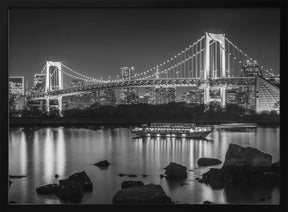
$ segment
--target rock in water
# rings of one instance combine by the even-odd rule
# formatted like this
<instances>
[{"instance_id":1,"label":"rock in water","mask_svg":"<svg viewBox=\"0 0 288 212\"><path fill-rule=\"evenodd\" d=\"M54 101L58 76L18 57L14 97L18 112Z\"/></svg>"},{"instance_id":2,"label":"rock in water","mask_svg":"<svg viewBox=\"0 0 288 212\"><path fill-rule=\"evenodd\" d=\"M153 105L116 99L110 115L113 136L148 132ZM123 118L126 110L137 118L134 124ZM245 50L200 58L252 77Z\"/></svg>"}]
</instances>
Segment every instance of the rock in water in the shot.
<instances>
[{"instance_id":1,"label":"rock in water","mask_svg":"<svg viewBox=\"0 0 288 212\"><path fill-rule=\"evenodd\" d=\"M213 158L200 158L197 163L198 163L199 166L207 166L218 165L222 163L220 160Z\"/></svg>"},{"instance_id":2,"label":"rock in water","mask_svg":"<svg viewBox=\"0 0 288 212\"><path fill-rule=\"evenodd\" d=\"M175 179L175 180L179 179L183 179L187 178L187 169L186 167L176 163L172 162L164 169L166 169L165 174L166 174L168 179Z\"/></svg>"},{"instance_id":3,"label":"rock in water","mask_svg":"<svg viewBox=\"0 0 288 212\"><path fill-rule=\"evenodd\" d=\"M220 189L224 187L225 185L224 175L221 169L219 169L211 168L210 170L202 175L202 179L199 180L199 182L204 182L209 184L214 189Z\"/></svg>"},{"instance_id":4,"label":"rock in water","mask_svg":"<svg viewBox=\"0 0 288 212\"><path fill-rule=\"evenodd\" d=\"M212 204L212 202L206 200L206 201L203 202L203 204Z\"/></svg>"},{"instance_id":5,"label":"rock in water","mask_svg":"<svg viewBox=\"0 0 288 212\"><path fill-rule=\"evenodd\" d=\"M75 180L67 179L65 180L60 180L59 182L60 188L56 193L56 194L59 198L65 202L78 203L80 203L83 197L84 193L81 183L80 183Z\"/></svg>"},{"instance_id":6,"label":"rock in water","mask_svg":"<svg viewBox=\"0 0 288 212\"><path fill-rule=\"evenodd\" d=\"M210 170L202 175L202 179L199 180L199 182L203 182L209 184L214 189L219 189L227 187L247 186L251 187L266 186L270 187L275 185L279 185L280 181L280 172L275 171L275 166L277 167L277 165L271 166L272 156L264 153L254 148L248 147L245 148L231 143L225 157L225 161L222 168L220 169L211 168Z\"/></svg>"},{"instance_id":7,"label":"rock in water","mask_svg":"<svg viewBox=\"0 0 288 212\"><path fill-rule=\"evenodd\" d=\"M50 194L55 194L59 189L60 188L58 184L47 184L49 185L42 186L37 188L36 191L39 194L49 195Z\"/></svg>"},{"instance_id":8,"label":"rock in water","mask_svg":"<svg viewBox=\"0 0 288 212\"><path fill-rule=\"evenodd\" d=\"M69 179L70 180L74 180L81 184L82 187L85 192L88 191L94 190L93 189L93 184L88 176L85 171L81 171L83 172L76 173L70 176Z\"/></svg>"},{"instance_id":9,"label":"rock in water","mask_svg":"<svg viewBox=\"0 0 288 212\"><path fill-rule=\"evenodd\" d=\"M106 160L102 161L101 161L93 165L100 167L101 168L108 168L110 165L110 163Z\"/></svg>"},{"instance_id":10,"label":"rock in water","mask_svg":"<svg viewBox=\"0 0 288 212\"><path fill-rule=\"evenodd\" d=\"M223 165L224 166L244 166L263 167L267 167L271 166L272 160L272 156L268 154L266 154L255 148L249 147L242 147L238 145L234 144L230 144L225 156L225 161Z\"/></svg>"},{"instance_id":11,"label":"rock in water","mask_svg":"<svg viewBox=\"0 0 288 212\"><path fill-rule=\"evenodd\" d=\"M279 172L280 174L280 161L277 162L272 164L271 165L271 169L276 172Z\"/></svg>"},{"instance_id":12,"label":"rock in water","mask_svg":"<svg viewBox=\"0 0 288 212\"><path fill-rule=\"evenodd\" d=\"M118 191L114 196L112 202L113 200L113 204L172 204L171 198L167 196L163 189L160 185L156 185L151 183L152 184L145 185L138 187L132 187Z\"/></svg>"},{"instance_id":13,"label":"rock in water","mask_svg":"<svg viewBox=\"0 0 288 212\"><path fill-rule=\"evenodd\" d=\"M142 186L145 184L141 181L123 181L121 185L121 188L124 189L132 187Z\"/></svg>"},{"instance_id":14,"label":"rock in water","mask_svg":"<svg viewBox=\"0 0 288 212\"><path fill-rule=\"evenodd\" d=\"M59 180L59 185L57 184L51 184L40 187L36 189L36 192L40 194L54 194L59 197L59 198L65 202L78 203L80 203L83 197L85 191L89 191L93 189L93 185L89 177L87 176L86 172L82 172L76 173L72 175L68 178L64 180Z\"/></svg>"}]
</instances>

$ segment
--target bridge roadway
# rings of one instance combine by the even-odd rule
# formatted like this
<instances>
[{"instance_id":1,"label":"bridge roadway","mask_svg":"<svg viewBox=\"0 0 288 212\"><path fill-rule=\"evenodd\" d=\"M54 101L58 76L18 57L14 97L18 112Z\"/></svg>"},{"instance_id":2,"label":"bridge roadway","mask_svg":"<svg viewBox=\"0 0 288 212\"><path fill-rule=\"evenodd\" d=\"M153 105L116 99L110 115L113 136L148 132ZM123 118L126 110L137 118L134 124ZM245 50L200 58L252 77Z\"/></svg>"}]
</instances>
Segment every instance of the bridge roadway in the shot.
<instances>
[{"instance_id":1,"label":"bridge roadway","mask_svg":"<svg viewBox=\"0 0 288 212\"><path fill-rule=\"evenodd\" d=\"M197 87L201 89L208 86L208 85L214 88L217 87L222 87L224 86L229 89L238 85L255 85L256 81L256 77L227 77L223 78L217 78L205 80L198 78L190 78L161 79L134 80L126 81L114 81L102 83L98 83L80 86L77 86L60 90L56 90L45 93L41 93L32 97L33 100L42 99L49 97L54 98L66 96L75 95L83 93L91 92L95 90L98 90L110 88L116 88L139 87L153 87L157 86L166 87L174 87L172 86L181 87Z\"/></svg>"}]
</instances>

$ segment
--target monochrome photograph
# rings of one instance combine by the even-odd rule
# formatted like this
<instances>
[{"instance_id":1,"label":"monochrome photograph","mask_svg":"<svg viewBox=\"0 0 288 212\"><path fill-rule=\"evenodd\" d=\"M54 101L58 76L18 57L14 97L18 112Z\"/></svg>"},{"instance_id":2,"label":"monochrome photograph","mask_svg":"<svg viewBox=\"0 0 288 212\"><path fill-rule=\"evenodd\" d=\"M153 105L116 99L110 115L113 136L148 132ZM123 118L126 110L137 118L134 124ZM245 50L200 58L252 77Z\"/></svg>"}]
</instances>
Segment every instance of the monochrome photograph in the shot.
<instances>
[{"instance_id":1,"label":"monochrome photograph","mask_svg":"<svg viewBox=\"0 0 288 212\"><path fill-rule=\"evenodd\" d=\"M280 8L159 8L10 8L8 15L8 160L8 202L9 206L20 205L202 205L280 205Z\"/></svg>"}]
</instances>

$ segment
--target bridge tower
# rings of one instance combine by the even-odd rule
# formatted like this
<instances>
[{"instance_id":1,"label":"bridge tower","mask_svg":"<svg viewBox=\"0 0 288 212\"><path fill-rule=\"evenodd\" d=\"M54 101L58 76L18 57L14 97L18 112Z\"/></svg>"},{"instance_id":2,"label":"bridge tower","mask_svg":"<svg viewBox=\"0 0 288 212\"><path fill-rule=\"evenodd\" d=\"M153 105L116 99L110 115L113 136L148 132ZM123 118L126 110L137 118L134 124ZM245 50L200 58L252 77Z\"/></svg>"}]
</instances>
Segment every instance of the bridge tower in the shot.
<instances>
[{"instance_id":1,"label":"bridge tower","mask_svg":"<svg viewBox=\"0 0 288 212\"><path fill-rule=\"evenodd\" d=\"M211 67L215 64L210 64L212 60L211 59L211 55L214 52L210 52L210 41L215 41L220 44L219 45L220 50L219 48L220 56L219 54L220 61L219 65L220 69L220 77L226 77L226 67L225 62L226 64L225 57L226 57L225 52L225 34L215 34L206 32L205 35L204 57L204 70L203 79L206 80L212 79L217 77L217 73L213 71L211 72ZM207 105L210 103L210 87L207 83L204 87L204 104ZM221 106L225 108L226 98L226 88L221 86L220 90L221 96L220 94L221 102ZM227 74L229 77L229 69Z\"/></svg>"},{"instance_id":2,"label":"bridge tower","mask_svg":"<svg viewBox=\"0 0 288 212\"><path fill-rule=\"evenodd\" d=\"M61 62L58 62L46 61L46 75L45 92L56 90L55 87L57 87L57 89L63 89L63 79L62 66ZM51 75L51 72L50 67L54 67L56 68Z\"/></svg>"},{"instance_id":3,"label":"bridge tower","mask_svg":"<svg viewBox=\"0 0 288 212\"><path fill-rule=\"evenodd\" d=\"M45 93L47 93L50 91L63 89L63 80L62 63L60 62L46 61L46 78L45 89ZM58 106L60 115L61 117L62 111L62 97L58 97ZM49 114L50 108L50 99L48 95L46 98L46 108ZM49 69L54 66L54 70Z\"/></svg>"}]
</instances>

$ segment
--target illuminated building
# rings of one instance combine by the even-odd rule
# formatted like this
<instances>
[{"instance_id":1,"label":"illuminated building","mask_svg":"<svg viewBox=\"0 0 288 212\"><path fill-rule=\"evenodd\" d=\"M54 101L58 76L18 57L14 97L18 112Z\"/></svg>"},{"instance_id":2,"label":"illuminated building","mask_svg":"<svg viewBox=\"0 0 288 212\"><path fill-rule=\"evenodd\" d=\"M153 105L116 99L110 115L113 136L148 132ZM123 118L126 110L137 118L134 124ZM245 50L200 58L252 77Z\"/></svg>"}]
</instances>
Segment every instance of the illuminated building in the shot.
<instances>
[{"instance_id":1,"label":"illuminated building","mask_svg":"<svg viewBox=\"0 0 288 212\"><path fill-rule=\"evenodd\" d=\"M9 97L12 101L13 102L11 106L16 110L20 110L23 109L25 103L24 88L24 77L22 76L12 76L10 77L9 78Z\"/></svg>"},{"instance_id":2,"label":"illuminated building","mask_svg":"<svg viewBox=\"0 0 288 212\"><path fill-rule=\"evenodd\" d=\"M80 86L84 85L84 81L83 80L75 79L71 81L71 86L74 87Z\"/></svg>"},{"instance_id":3,"label":"illuminated building","mask_svg":"<svg viewBox=\"0 0 288 212\"><path fill-rule=\"evenodd\" d=\"M106 89L104 91L104 102L101 103L105 105L110 105L115 106L116 104L115 90L110 88Z\"/></svg>"},{"instance_id":4,"label":"illuminated building","mask_svg":"<svg viewBox=\"0 0 288 212\"><path fill-rule=\"evenodd\" d=\"M176 98L176 88L174 87L157 87L154 89L153 98L152 104L166 104L170 102L175 102Z\"/></svg>"},{"instance_id":5,"label":"illuminated building","mask_svg":"<svg viewBox=\"0 0 288 212\"><path fill-rule=\"evenodd\" d=\"M181 100L189 104L190 103L197 104L201 104L203 101L203 91L199 89L194 89L196 90L192 90L188 92L183 95L182 99L178 99L181 101Z\"/></svg>"},{"instance_id":6,"label":"illuminated building","mask_svg":"<svg viewBox=\"0 0 288 212\"><path fill-rule=\"evenodd\" d=\"M120 104L137 104L139 100L139 92L138 88L121 88L120 91ZM120 69L121 73L121 79L124 80L129 81L134 79L135 77L134 71L134 67L123 67Z\"/></svg>"},{"instance_id":7,"label":"illuminated building","mask_svg":"<svg viewBox=\"0 0 288 212\"><path fill-rule=\"evenodd\" d=\"M45 89L46 75L44 74L35 74L34 77L34 90L37 91L44 91Z\"/></svg>"}]
</instances>

